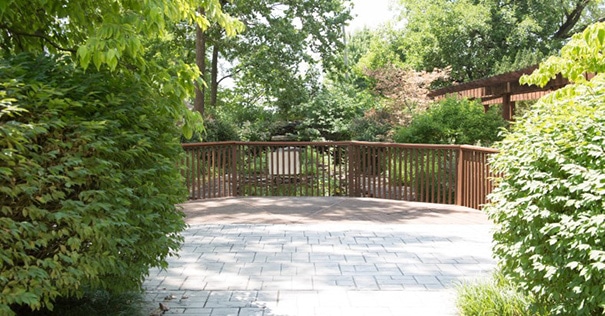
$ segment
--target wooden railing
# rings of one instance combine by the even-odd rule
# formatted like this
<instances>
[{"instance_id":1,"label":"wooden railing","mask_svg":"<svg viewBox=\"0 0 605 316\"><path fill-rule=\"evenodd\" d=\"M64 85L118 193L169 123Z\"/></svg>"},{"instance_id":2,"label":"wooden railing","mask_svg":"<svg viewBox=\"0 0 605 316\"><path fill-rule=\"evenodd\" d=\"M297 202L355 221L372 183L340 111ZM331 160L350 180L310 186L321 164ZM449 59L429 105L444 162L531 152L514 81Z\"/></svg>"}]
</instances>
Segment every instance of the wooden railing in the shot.
<instances>
[{"instance_id":1,"label":"wooden railing","mask_svg":"<svg viewBox=\"0 0 605 316\"><path fill-rule=\"evenodd\" d=\"M223 142L183 144L186 155L182 162L182 171L192 200L233 196L337 196L368 197L447 204L455 204L479 209L486 201L486 195L493 190L486 158L496 150L470 146L404 144L357 142Z\"/></svg>"}]
</instances>

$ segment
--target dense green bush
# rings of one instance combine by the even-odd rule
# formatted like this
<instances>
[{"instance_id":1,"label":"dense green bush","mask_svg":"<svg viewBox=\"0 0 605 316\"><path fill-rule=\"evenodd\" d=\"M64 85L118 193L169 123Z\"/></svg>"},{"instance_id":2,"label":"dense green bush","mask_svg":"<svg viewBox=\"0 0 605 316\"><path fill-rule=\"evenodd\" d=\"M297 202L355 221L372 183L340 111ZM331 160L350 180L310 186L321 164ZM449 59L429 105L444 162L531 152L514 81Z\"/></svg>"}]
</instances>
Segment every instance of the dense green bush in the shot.
<instances>
[{"instance_id":1,"label":"dense green bush","mask_svg":"<svg viewBox=\"0 0 605 316\"><path fill-rule=\"evenodd\" d=\"M499 139L499 133L507 124L495 107L491 109L485 114L484 107L478 102L464 99L448 98L440 102L434 104L425 112L415 116L409 126L402 127L395 132L394 140L399 143L457 144L464 144L488 146L495 141Z\"/></svg>"},{"instance_id":2,"label":"dense green bush","mask_svg":"<svg viewBox=\"0 0 605 316\"><path fill-rule=\"evenodd\" d=\"M112 293L139 288L150 266L166 266L165 258L178 249L182 238L177 234L184 228L183 213L174 206L187 196L176 162L182 153L175 118L164 110L165 98L131 73L84 72L61 60L42 56L20 55L0 62L0 203L0 314L4 315L24 309L52 308L54 300L60 297L78 297L87 289L103 289Z\"/></svg>"},{"instance_id":3,"label":"dense green bush","mask_svg":"<svg viewBox=\"0 0 605 316\"><path fill-rule=\"evenodd\" d=\"M390 141L390 135L392 127L392 113L386 109L373 109L368 111L361 117L353 119L350 125L351 135L352 140L378 142L385 142Z\"/></svg>"},{"instance_id":4,"label":"dense green bush","mask_svg":"<svg viewBox=\"0 0 605 316\"><path fill-rule=\"evenodd\" d=\"M375 98L366 92L362 92L349 85L343 84L343 85L323 87L309 102L302 104L296 108L296 114L301 123L298 128L300 140L328 140L339 141L351 139L351 131L350 126L353 119L362 116L364 112L376 104Z\"/></svg>"},{"instance_id":5,"label":"dense green bush","mask_svg":"<svg viewBox=\"0 0 605 316\"><path fill-rule=\"evenodd\" d=\"M202 140L206 142L235 141L239 140L238 130L231 122L220 119L210 118L204 120L204 129L205 131L203 135Z\"/></svg>"},{"instance_id":6,"label":"dense green bush","mask_svg":"<svg viewBox=\"0 0 605 316\"><path fill-rule=\"evenodd\" d=\"M556 315L601 315L605 312L605 75L601 73L588 82L583 76L583 72L602 72L605 68L605 61L602 53L605 46L605 23L588 28L584 34L576 36L562 51L562 56L549 59L527 82L544 84L558 72L576 82L543 98L514 125L514 129L496 146L502 151L492 159L493 170L504 174L491 197L492 203L486 208L496 224L494 253L499 257L499 264L503 272L519 285L521 289L536 297L535 306L545 307Z\"/></svg>"}]
</instances>

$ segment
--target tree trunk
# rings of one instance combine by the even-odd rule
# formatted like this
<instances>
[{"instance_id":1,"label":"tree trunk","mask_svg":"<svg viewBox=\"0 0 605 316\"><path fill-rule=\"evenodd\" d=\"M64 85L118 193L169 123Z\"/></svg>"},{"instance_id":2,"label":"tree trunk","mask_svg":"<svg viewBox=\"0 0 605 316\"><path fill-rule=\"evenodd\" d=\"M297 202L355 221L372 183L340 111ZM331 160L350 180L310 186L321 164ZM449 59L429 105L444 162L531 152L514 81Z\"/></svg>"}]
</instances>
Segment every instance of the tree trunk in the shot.
<instances>
[{"instance_id":1,"label":"tree trunk","mask_svg":"<svg viewBox=\"0 0 605 316\"><path fill-rule=\"evenodd\" d=\"M204 80L206 71L206 36L200 26L196 24L196 64L201 73L201 79ZM202 116L204 115L205 101L205 86L202 84L196 84L194 106L194 110L199 112ZM204 9L200 7L198 10L200 14L204 15Z\"/></svg>"},{"instance_id":2,"label":"tree trunk","mask_svg":"<svg viewBox=\"0 0 605 316\"><path fill-rule=\"evenodd\" d=\"M219 52L218 43L214 43L212 55L211 76L211 94L210 105L214 107L214 105L215 107L217 102L218 84L218 62Z\"/></svg>"}]
</instances>

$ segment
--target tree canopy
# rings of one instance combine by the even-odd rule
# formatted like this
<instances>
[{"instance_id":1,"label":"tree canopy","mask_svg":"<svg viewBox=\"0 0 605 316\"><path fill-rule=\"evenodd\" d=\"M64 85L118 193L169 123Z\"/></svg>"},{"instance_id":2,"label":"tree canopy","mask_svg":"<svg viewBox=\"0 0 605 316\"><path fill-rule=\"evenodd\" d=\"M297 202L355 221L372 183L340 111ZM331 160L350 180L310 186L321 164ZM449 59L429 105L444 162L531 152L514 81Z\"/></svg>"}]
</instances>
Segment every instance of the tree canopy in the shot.
<instances>
[{"instance_id":1,"label":"tree canopy","mask_svg":"<svg viewBox=\"0 0 605 316\"><path fill-rule=\"evenodd\" d=\"M246 27L240 36L229 38L220 30L212 30L203 36L206 46L205 59L211 62L204 64L202 71L210 87L210 95L206 97L205 103L217 105L218 83L228 78L232 80L232 88L241 96L244 103L272 107L286 113L294 106L308 101L311 87L319 88L319 72L342 69L343 63L338 54L343 48L343 27L350 18L350 4L348 0L318 0L306 1L284 0L271 0L253 1L237 0L232 3L225 3L224 10L232 16L243 22ZM218 64L220 59L224 61L225 69L219 74Z\"/></svg>"},{"instance_id":2,"label":"tree canopy","mask_svg":"<svg viewBox=\"0 0 605 316\"><path fill-rule=\"evenodd\" d=\"M505 71L513 70L535 63L559 49L569 37L602 17L605 12L603 1L573 0L504 1L496 0L438 0L434 1L400 0L401 18L406 23L402 33L406 62L416 68L429 71L436 67L441 68L452 65L452 79L459 82L474 80Z\"/></svg>"},{"instance_id":3,"label":"tree canopy","mask_svg":"<svg viewBox=\"0 0 605 316\"><path fill-rule=\"evenodd\" d=\"M181 132L191 135L200 118L187 109L185 101L191 94L200 73L193 63L183 58L182 49L170 46L177 24L197 24L202 30L217 24L230 36L243 26L221 10L220 1L174 0L135 1L125 0L75 1L51 0L15 1L0 1L0 232L0 314L7 315L41 309L52 309L56 298L79 298L88 290L105 290L112 293L140 289L150 267L166 267L166 257L176 252L182 241L179 233L186 227L178 205L187 195L178 164L182 150L179 140Z\"/></svg>"},{"instance_id":4,"label":"tree canopy","mask_svg":"<svg viewBox=\"0 0 605 316\"><path fill-rule=\"evenodd\" d=\"M25 52L53 54L66 54L85 69L91 65L98 69L105 66L115 72L128 71L138 73L140 77L164 94L172 97L172 101L164 105L167 115L185 117L184 131L190 135L196 121L195 116L186 109L182 99L193 94L193 84L200 75L192 60L186 60L162 51L162 43L170 40L175 25L181 23L200 26L204 30L215 24L231 36L242 30L242 24L222 11L220 0L199 1L195 0L176 0L138 1L84 0L80 1L44 0L24 1L8 0L0 3L0 45L3 49L4 56ZM204 14L199 13L198 7L203 9Z\"/></svg>"}]
</instances>

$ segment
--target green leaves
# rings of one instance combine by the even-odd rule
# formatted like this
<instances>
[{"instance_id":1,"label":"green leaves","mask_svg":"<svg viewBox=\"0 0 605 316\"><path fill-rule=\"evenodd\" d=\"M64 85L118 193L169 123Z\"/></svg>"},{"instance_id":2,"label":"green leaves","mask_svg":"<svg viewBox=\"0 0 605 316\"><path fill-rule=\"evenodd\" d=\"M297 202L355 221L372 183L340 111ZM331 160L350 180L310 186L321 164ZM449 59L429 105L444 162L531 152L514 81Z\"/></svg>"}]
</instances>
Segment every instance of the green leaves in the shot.
<instances>
[{"instance_id":1,"label":"green leaves","mask_svg":"<svg viewBox=\"0 0 605 316\"><path fill-rule=\"evenodd\" d=\"M160 104L169 101L149 84L128 72L121 72L119 77L108 71L80 70L62 60L44 56L21 55L0 62L0 86L5 94L3 100L10 100L11 108L5 107L7 114L0 117L0 144L12 144L0 150L0 246L0 314L11 314L9 306L26 305L34 309L50 308L57 297L80 296L84 288L101 288L113 292L138 289L150 266L166 266L165 257L179 249L181 238L177 235L184 227L182 213L174 206L187 196L176 163L182 151L175 117L164 113Z\"/></svg>"},{"instance_id":2,"label":"green leaves","mask_svg":"<svg viewBox=\"0 0 605 316\"><path fill-rule=\"evenodd\" d=\"M212 49L208 48L207 58L211 60L210 52L216 48L222 57L233 65L227 74L232 76L235 83L235 91L243 101L243 105L278 109L288 120L293 108L308 101L310 93L318 89L319 71L340 70L342 66L342 60L338 54L343 45L343 26L351 17L347 5L349 0L318 0L296 1L264 0L255 1L235 0L232 5L225 5L224 10L245 23L248 27L236 38L227 38L224 33L211 27L206 34L208 46L213 45ZM211 82L211 68L203 71L207 82ZM241 102L236 106L242 106Z\"/></svg>"},{"instance_id":3,"label":"green leaves","mask_svg":"<svg viewBox=\"0 0 605 316\"><path fill-rule=\"evenodd\" d=\"M582 75L605 66L605 60L594 59L592 52L598 47L604 24L597 24L588 28L584 34L575 36L562 50L561 57L551 58L541 65L540 69L523 80L538 84L560 73L565 77L570 76L575 83L544 97L525 115L516 122L513 128L497 146L501 152L495 156L491 164L495 172L503 175L491 197L491 203L486 209L496 224L494 252L504 273L514 279L523 290L536 296L536 306L546 308L556 315L591 315L602 314L605 300L605 211L605 162L602 152L605 147L605 75L599 74L589 81Z\"/></svg>"},{"instance_id":4,"label":"green leaves","mask_svg":"<svg viewBox=\"0 0 605 316\"><path fill-rule=\"evenodd\" d=\"M418 0L398 0L402 7L401 18L405 25L402 44L406 57L406 63L416 69L430 71L434 68L442 68L452 65L452 80L460 82L477 80L494 74L516 70L533 65L560 48L571 35L582 30L589 24L597 21L604 13L603 1L567 0L562 1L538 0L518 2L489 0L478 1L462 0L434 0L429 2Z\"/></svg>"},{"instance_id":5,"label":"green leaves","mask_svg":"<svg viewBox=\"0 0 605 316\"><path fill-rule=\"evenodd\" d=\"M485 113L482 105L476 101L462 100L454 98L449 98L434 104L426 112L418 114L413 117L410 125L400 128L394 136L395 142L406 143L460 144L490 146L494 142L500 139L498 135L507 124L497 111L491 110Z\"/></svg>"},{"instance_id":6,"label":"green leaves","mask_svg":"<svg viewBox=\"0 0 605 316\"><path fill-rule=\"evenodd\" d=\"M323 87L310 102L304 103L295 109L296 117L302 118L301 126L297 127L298 131L298 138L302 140L316 140L322 138L330 140L350 140L352 136L351 133L351 125L354 118L362 116L365 111L370 109L375 101L370 97L348 85L338 85Z\"/></svg>"},{"instance_id":7,"label":"green leaves","mask_svg":"<svg viewBox=\"0 0 605 316\"><path fill-rule=\"evenodd\" d=\"M545 86L549 80L559 74L575 83L583 83L587 81L585 75L589 73L602 73L605 69L605 55L603 51L605 48L605 23L597 23L590 26L580 34L574 35L571 40L561 51L559 56L555 56L548 58L545 62L541 63L540 68L530 75L523 76L520 82L523 84L534 84L540 86Z\"/></svg>"},{"instance_id":8,"label":"green leaves","mask_svg":"<svg viewBox=\"0 0 605 316\"><path fill-rule=\"evenodd\" d=\"M192 60L174 53L179 49L170 46L169 39L173 36L175 25L190 26L198 23L205 31L211 24L223 29L227 35L232 36L243 30L243 24L222 11L221 0L200 1L196 0L121 1L105 0L86 0L65 2L60 0L34 0L32 1L3 1L0 5L0 42L6 54L17 54L21 52L46 53L53 55L65 55L86 70L92 66L98 71L105 67L118 75L122 71L134 72L164 94L172 97L169 102L157 105L174 116L191 118L184 100L192 95L194 90L193 81L200 76ZM201 124L197 121L189 121L185 124L188 128ZM202 15L198 9L206 13Z\"/></svg>"}]
</instances>

